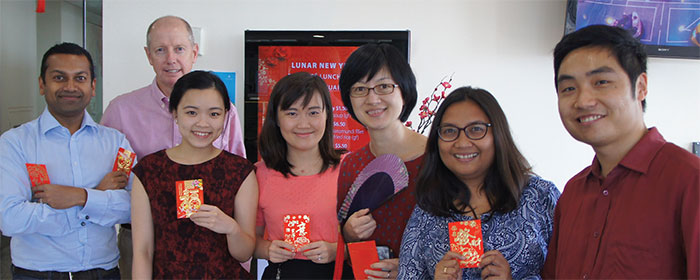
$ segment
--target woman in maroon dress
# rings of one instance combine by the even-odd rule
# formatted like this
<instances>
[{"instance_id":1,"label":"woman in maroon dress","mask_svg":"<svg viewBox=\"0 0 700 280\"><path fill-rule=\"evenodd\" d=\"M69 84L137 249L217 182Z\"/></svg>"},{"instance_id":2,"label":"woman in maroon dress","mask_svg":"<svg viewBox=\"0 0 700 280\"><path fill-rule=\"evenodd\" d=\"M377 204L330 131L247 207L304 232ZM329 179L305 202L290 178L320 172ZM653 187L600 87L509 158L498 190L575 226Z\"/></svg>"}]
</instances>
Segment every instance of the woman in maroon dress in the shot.
<instances>
[{"instance_id":1,"label":"woman in maroon dress","mask_svg":"<svg viewBox=\"0 0 700 280\"><path fill-rule=\"evenodd\" d=\"M230 102L225 87L220 79L208 72L195 71L185 75L176 82L170 98L170 108L182 137L182 143L178 146L149 155L142 159L133 170L135 177L132 193L132 217L134 254L133 263L133 278L138 279L188 279L232 279L253 278L242 267L239 262L248 260L253 253L255 242L254 231L258 192L254 166L245 159L214 147L212 143L220 135L225 123L225 114L230 108ZM203 202L196 195L178 194L175 184L188 183L201 179ZM186 218L178 218L180 209L184 204L179 201L190 201L194 204L201 204L198 210Z\"/></svg>"},{"instance_id":2,"label":"woman in maroon dress","mask_svg":"<svg viewBox=\"0 0 700 280\"><path fill-rule=\"evenodd\" d=\"M394 253L392 258L381 260L371 266L378 270L366 270L367 275L377 278L396 278L398 271L398 257L403 231L416 203L415 194L415 181L428 138L403 126L417 101L416 79L408 63L399 50L389 44L366 44L351 54L342 70L339 82L342 100L350 115L367 129L370 137L369 144L347 155L342 162L338 182L338 210L355 179L367 164L377 157L386 154L397 155L405 164L409 174L409 186L400 191L371 211L365 208L348 214L347 218L340 220L344 242L374 240L378 246L388 247ZM343 271L343 278L349 277L352 273L347 266Z\"/></svg>"}]
</instances>

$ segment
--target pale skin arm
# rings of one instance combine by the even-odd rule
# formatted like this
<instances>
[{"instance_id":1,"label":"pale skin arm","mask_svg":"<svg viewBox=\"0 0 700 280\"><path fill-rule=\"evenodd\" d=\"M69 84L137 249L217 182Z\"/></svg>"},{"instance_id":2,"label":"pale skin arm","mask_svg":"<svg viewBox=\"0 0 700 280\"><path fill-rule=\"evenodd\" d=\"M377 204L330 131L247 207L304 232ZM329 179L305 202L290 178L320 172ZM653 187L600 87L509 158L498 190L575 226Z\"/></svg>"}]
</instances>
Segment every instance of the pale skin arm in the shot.
<instances>
[{"instance_id":1,"label":"pale skin arm","mask_svg":"<svg viewBox=\"0 0 700 280\"><path fill-rule=\"evenodd\" d=\"M353 242L365 240L371 236L376 228L377 225L371 214L369 213L369 209L365 208L357 211L350 216L343 227L343 235L347 242Z\"/></svg>"},{"instance_id":2,"label":"pale skin arm","mask_svg":"<svg viewBox=\"0 0 700 280\"><path fill-rule=\"evenodd\" d=\"M254 233L258 196L258 188L255 173L251 172L243 182L235 198L234 217L232 218L215 206L203 204L195 214L189 217L196 224L221 234L226 234L229 253L236 259L242 262L248 260L254 252L256 241Z\"/></svg>"},{"instance_id":3,"label":"pale skin arm","mask_svg":"<svg viewBox=\"0 0 700 280\"><path fill-rule=\"evenodd\" d=\"M239 226L239 232L235 235L231 234L227 235L228 246L231 255L240 261L246 261L252 256L255 245L255 236L254 231L256 219L258 196L258 188L256 176L253 170L244 181L235 198L235 218Z\"/></svg>"},{"instance_id":4,"label":"pale skin arm","mask_svg":"<svg viewBox=\"0 0 700 280\"><path fill-rule=\"evenodd\" d=\"M142 184L138 178L135 176L132 184L131 201L131 215L133 247L132 279L151 279L152 275L152 266L154 246L154 239L153 222L150 204L148 196Z\"/></svg>"},{"instance_id":5,"label":"pale skin arm","mask_svg":"<svg viewBox=\"0 0 700 280\"><path fill-rule=\"evenodd\" d=\"M322 264L328 263L335 260L337 247L337 243L331 243L324 241L316 241L309 244L303 246L298 249L306 257L310 260L315 263Z\"/></svg>"},{"instance_id":6,"label":"pale skin arm","mask_svg":"<svg viewBox=\"0 0 700 280\"><path fill-rule=\"evenodd\" d=\"M279 263L284 262L293 258L295 254L294 251L294 246L281 240L276 240L270 241L263 238L265 229L264 225L256 228L256 233L257 237L256 240L255 257L261 259L266 259L274 263Z\"/></svg>"}]
</instances>

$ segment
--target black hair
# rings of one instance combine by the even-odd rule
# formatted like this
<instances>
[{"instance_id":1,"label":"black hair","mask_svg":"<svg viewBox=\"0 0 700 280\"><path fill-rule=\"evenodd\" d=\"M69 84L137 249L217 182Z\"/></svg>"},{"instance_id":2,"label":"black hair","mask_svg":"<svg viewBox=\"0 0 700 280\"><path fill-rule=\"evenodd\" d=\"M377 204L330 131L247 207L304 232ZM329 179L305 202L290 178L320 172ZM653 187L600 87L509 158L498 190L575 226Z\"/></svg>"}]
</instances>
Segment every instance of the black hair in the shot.
<instances>
[{"instance_id":1,"label":"black hair","mask_svg":"<svg viewBox=\"0 0 700 280\"><path fill-rule=\"evenodd\" d=\"M230 99L225 85L219 77L209 71L201 71L193 71L184 75L178 79L174 86L170 96L169 105L169 111L172 112L176 111L178 105L186 92L191 89L201 89L199 90L214 88L220 95L224 103L225 111L229 111L231 107L230 103Z\"/></svg>"},{"instance_id":2,"label":"black hair","mask_svg":"<svg viewBox=\"0 0 700 280\"><path fill-rule=\"evenodd\" d=\"M321 173L330 167L336 167L339 162L342 151L335 149L333 143L333 112L329 89L327 85L320 77L304 72L299 72L284 77L276 83L271 93L264 121L259 138L259 152L267 167L282 173L286 178L289 174L294 175L291 171L292 166L287 159L287 143L281 133L278 123L278 110L288 110L296 101L301 100L304 107L308 105L316 92L320 93L323 104L323 110L326 115L325 130L323 135L318 144L322 162Z\"/></svg>"},{"instance_id":3,"label":"black hair","mask_svg":"<svg viewBox=\"0 0 700 280\"><path fill-rule=\"evenodd\" d=\"M40 77L45 83L45 73L48 68L47 61L50 56L56 54L68 54L82 56L86 57L89 63L90 80L95 80L94 66L92 58L90 54L87 50L80 46L76 44L68 42L63 42L55 45L45 52L42 58L40 71L41 69Z\"/></svg>"},{"instance_id":4,"label":"black hair","mask_svg":"<svg viewBox=\"0 0 700 280\"><path fill-rule=\"evenodd\" d=\"M472 195L468 186L446 167L441 159L438 145L439 137L437 132L447 109L454 104L469 101L476 103L484 112L490 120L495 152L494 160L488 171L483 183L483 189L493 212L506 213L517 208L522 190L527 183L531 174L531 167L514 143L505 114L495 98L486 90L469 87L460 87L451 92L442 103L435 114L428 137L425 154L417 180L417 188L416 193L418 206L436 216L449 216L455 213L463 214L469 212L467 209L473 209L469 203Z\"/></svg>"},{"instance_id":5,"label":"black hair","mask_svg":"<svg viewBox=\"0 0 700 280\"><path fill-rule=\"evenodd\" d=\"M398 85L401 91L404 104L399 118L403 123L407 120L417 101L416 77L406 59L396 47L386 43L378 44L371 43L362 46L353 52L349 57L341 72L339 80L339 86L342 100L347 110L351 117L359 122L352 107L350 92L352 85L367 76L368 80L373 78L375 74L386 66L393 79Z\"/></svg>"},{"instance_id":6,"label":"black hair","mask_svg":"<svg viewBox=\"0 0 700 280\"><path fill-rule=\"evenodd\" d=\"M647 54L643 45L628 31L622 28L604 25L591 25L566 35L561 40L556 46L554 50L554 58L555 86L558 90L558 75L561 64L568 54L577 49L585 47L602 47L608 49L616 59L629 78L632 88L632 92L633 98L636 85L636 81L639 76L647 71ZM646 110L646 100L642 100L642 109Z\"/></svg>"}]
</instances>

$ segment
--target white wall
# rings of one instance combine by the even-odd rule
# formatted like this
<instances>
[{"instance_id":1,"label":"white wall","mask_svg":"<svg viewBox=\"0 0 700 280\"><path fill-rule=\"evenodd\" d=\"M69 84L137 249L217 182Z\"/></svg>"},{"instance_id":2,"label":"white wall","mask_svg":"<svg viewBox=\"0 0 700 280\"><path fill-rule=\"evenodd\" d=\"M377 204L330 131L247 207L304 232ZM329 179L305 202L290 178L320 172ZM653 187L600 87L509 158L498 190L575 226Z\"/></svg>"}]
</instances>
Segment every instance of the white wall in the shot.
<instances>
[{"instance_id":1,"label":"white wall","mask_svg":"<svg viewBox=\"0 0 700 280\"><path fill-rule=\"evenodd\" d=\"M154 75L143 51L146 28L154 18L169 14L182 16L194 26L203 28L205 34L206 54L198 59L194 68L237 72L236 104L243 104L244 30L380 30L411 30L411 63L418 80L419 92L426 96L443 76L455 73L453 85L473 85L487 89L495 95L506 112L518 145L540 175L555 182L561 189L569 178L591 162L593 153L589 146L577 142L570 137L559 120L553 83L552 50L563 34L564 0L434 0L430 1L384 0L259 0L247 1L121 0L104 2L103 18L104 28L104 107L116 96L151 83ZM700 141L700 60L651 59L649 63L649 93L646 120L648 126L657 126L668 140L688 150L692 141Z\"/></svg>"},{"instance_id":2,"label":"white wall","mask_svg":"<svg viewBox=\"0 0 700 280\"><path fill-rule=\"evenodd\" d=\"M14 0L0 0L0 134L13 127L29 121L37 117L46 108L44 97L39 95L38 80L41 59L44 53L52 46L61 42L73 42L82 45L82 8L76 6L64 1L46 1L46 13L36 13L36 1ZM98 107L100 115L102 102L98 95L99 105L88 107L89 112L97 111L93 107ZM98 53L88 44L92 54ZM100 38L102 34L98 32L94 38Z\"/></svg>"},{"instance_id":3,"label":"white wall","mask_svg":"<svg viewBox=\"0 0 700 280\"><path fill-rule=\"evenodd\" d=\"M38 64L40 60L36 55L37 38L36 33L36 1L0 1L0 58L0 133L20 124L30 120L41 112L37 108L34 104L43 101L38 92Z\"/></svg>"}]
</instances>

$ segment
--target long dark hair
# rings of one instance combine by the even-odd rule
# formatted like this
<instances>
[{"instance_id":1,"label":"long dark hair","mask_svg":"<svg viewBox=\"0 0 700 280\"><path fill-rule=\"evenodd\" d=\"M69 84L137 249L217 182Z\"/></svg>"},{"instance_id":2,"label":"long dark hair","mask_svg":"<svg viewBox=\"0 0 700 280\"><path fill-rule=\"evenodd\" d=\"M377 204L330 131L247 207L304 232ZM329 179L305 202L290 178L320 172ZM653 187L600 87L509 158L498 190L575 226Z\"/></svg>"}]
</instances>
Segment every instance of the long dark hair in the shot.
<instances>
[{"instance_id":1,"label":"long dark hair","mask_svg":"<svg viewBox=\"0 0 700 280\"><path fill-rule=\"evenodd\" d=\"M455 213L466 214L471 207L470 203L471 194L468 187L460 180L445 166L440 157L438 146L439 137L437 132L445 112L453 104L466 101L473 101L483 110L491 122L495 152L494 162L488 169L483 188L493 212L507 213L517 208L522 190L527 183L531 174L531 166L519 151L514 143L505 114L495 98L486 90L469 87L460 87L449 94L436 112L429 134L422 166L417 180L417 200L420 207L433 215L446 217Z\"/></svg>"},{"instance_id":2,"label":"long dark hair","mask_svg":"<svg viewBox=\"0 0 700 280\"><path fill-rule=\"evenodd\" d=\"M278 109L287 110L296 102L301 99L303 106L307 106L312 98L315 92L319 92L323 101L323 109L326 115L325 131L319 143L320 154L323 162L321 172L323 172L330 167L335 167L340 161L341 151L334 148L333 143L333 118L332 105L327 84L320 77L304 72L299 72L284 77L277 82L272 90L265 118L259 138L259 152L267 167L282 173L286 178L289 174L296 176L291 171L292 166L287 159L287 143L281 133L278 123Z\"/></svg>"}]
</instances>

